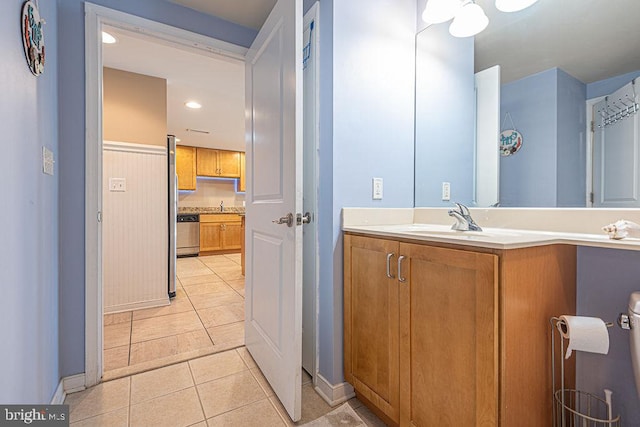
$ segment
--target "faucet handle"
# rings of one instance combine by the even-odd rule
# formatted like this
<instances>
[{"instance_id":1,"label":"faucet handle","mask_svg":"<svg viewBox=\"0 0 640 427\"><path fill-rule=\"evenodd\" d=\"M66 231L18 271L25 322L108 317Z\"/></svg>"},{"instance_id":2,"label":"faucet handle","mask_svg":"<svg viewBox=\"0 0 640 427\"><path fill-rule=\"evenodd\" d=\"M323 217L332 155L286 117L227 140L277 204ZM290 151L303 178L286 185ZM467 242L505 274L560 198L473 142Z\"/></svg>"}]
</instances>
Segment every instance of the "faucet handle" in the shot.
<instances>
[{"instance_id":1,"label":"faucet handle","mask_svg":"<svg viewBox=\"0 0 640 427\"><path fill-rule=\"evenodd\" d=\"M458 211L459 213L464 216L469 216L470 214L470 212L468 208L464 205L460 203L456 202L455 203L456 207L457 205Z\"/></svg>"}]
</instances>

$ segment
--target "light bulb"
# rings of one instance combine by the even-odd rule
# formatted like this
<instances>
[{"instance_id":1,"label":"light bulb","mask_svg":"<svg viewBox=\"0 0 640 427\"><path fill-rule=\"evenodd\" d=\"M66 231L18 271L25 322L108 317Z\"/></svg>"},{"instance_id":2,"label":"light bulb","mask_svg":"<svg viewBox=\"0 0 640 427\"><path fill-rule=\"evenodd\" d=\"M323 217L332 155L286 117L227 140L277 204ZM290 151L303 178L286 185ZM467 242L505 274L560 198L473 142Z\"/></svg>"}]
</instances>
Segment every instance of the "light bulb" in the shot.
<instances>
[{"instance_id":1,"label":"light bulb","mask_svg":"<svg viewBox=\"0 0 640 427\"><path fill-rule=\"evenodd\" d=\"M203 106L199 103L195 101L189 101L185 103L185 106L192 109L198 109L202 107Z\"/></svg>"},{"instance_id":2,"label":"light bulb","mask_svg":"<svg viewBox=\"0 0 640 427\"><path fill-rule=\"evenodd\" d=\"M102 43L109 44L113 44L117 42L116 38L112 35L104 31L102 31Z\"/></svg>"},{"instance_id":3,"label":"light bulb","mask_svg":"<svg viewBox=\"0 0 640 427\"><path fill-rule=\"evenodd\" d=\"M454 19L449 28L450 34L456 37L468 37L473 36L481 32L487 27L489 20L480 6L472 2L470 2L465 4L462 8L458 10Z\"/></svg>"},{"instance_id":4,"label":"light bulb","mask_svg":"<svg viewBox=\"0 0 640 427\"><path fill-rule=\"evenodd\" d=\"M539 0L496 0L495 5L497 9L503 12L516 12L524 9L532 5Z\"/></svg>"},{"instance_id":5,"label":"light bulb","mask_svg":"<svg viewBox=\"0 0 640 427\"><path fill-rule=\"evenodd\" d=\"M454 17L456 12L460 7L461 3L460 0L428 0L422 16L423 21L430 24L436 24L448 21Z\"/></svg>"}]
</instances>

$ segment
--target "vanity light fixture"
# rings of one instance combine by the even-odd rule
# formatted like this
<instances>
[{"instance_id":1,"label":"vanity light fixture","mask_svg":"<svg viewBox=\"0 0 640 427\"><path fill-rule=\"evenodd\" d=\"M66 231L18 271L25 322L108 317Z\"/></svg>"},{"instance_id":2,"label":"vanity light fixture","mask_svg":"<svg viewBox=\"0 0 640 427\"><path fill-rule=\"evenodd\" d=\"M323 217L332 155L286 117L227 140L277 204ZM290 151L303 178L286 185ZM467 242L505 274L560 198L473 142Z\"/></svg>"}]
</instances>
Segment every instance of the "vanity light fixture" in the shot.
<instances>
[{"instance_id":1,"label":"vanity light fixture","mask_svg":"<svg viewBox=\"0 0 640 427\"><path fill-rule=\"evenodd\" d=\"M489 20L488 18L480 6L476 4L473 0L469 0L458 10L453 21L449 27L450 34L456 37L468 37L473 36L481 32L488 26Z\"/></svg>"},{"instance_id":2,"label":"vanity light fixture","mask_svg":"<svg viewBox=\"0 0 640 427\"><path fill-rule=\"evenodd\" d=\"M532 5L539 0L496 0L495 5L497 9L503 12L516 12L524 9Z\"/></svg>"},{"instance_id":3,"label":"vanity light fixture","mask_svg":"<svg viewBox=\"0 0 640 427\"><path fill-rule=\"evenodd\" d=\"M454 18L456 12L461 6L460 0L428 0L422 16L423 21L430 24L435 24L442 23Z\"/></svg>"},{"instance_id":4,"label":"vanity light fixture","mask_svg":"<svg viewBox=\"0 0 640 427\"><path fill-rule=\"evenodd\" d=\"M104 31L102 31L102 43L109 44L113 44L117 42L117 39L112 35L111 34Z\"/></svg>"},{"instance_id":5,"label":"vanity light fixture","mask_svg":"<svg viewBox=\"0 0 640 427\"><path fill-rule=\"evenodd\" d=\"M186 103L185 101L185 106L191 109L199 109L203 106L201 104L195 101L187 101Z\"/></svg>"}]
</instances>

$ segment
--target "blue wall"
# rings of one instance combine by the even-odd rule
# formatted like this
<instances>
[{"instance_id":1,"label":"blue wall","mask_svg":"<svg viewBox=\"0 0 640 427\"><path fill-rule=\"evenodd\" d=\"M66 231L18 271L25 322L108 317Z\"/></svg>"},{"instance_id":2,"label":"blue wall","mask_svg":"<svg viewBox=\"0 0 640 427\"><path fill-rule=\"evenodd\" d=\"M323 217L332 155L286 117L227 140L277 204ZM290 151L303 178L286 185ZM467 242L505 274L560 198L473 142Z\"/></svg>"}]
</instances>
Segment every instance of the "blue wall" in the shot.
<instances>
[{"instance_id":1,"label":"blue wall","mask_svg":"<svg viewBox=\"0 0 640 427\"><path fill-rule=\"evenodd\" d=\"M320 224L321 246L321 277L319 301L319 340L320 374L333 384L343 382L343 254L341 230L341 211L343 207L413 207L413 131L415 0L351 0L340 2L321 2L321 108L321 178L320 213L323 217ZM384 181L384 199L373 201L371 195L372 177L382 177ZM324 179L333 180L331 192L324 184ZM329 12L332 17L331 27L327 24ZM327 235L332 239L327 249ZM330 249L332 259L326 258Z\"/></svg>"},{"instance_id":2,"label":"blue wall","mask_svg":"<svg viewBox=\"0 0 640 427\"><path fill-rule=\"evenodd\" d=\"M586 188L586 116L585 112L586 88L584 84L558 68L553 68L504 85L501 89L501 101L502 129L511 128L511 121L504 121L505 114L509 112L516 128L523 135L523 144L518 153L500 159L500 205L506 207L584 207Z\"/></svg>"},{"instance_id":3,"label":"blue wall","mask_svg":"<svg viewBox=\"0 0 640 427\"><path fill-rule=\"evenodd\" d=\"M590 99L607 95L615 91L631 81L632 80L640 75L640 70L633 72L587 84L587 99Z\"/></svg>"},{"instance_id":4,"label":"blue wall","mask_svg":"<svg viewBox=\"0 0 640 427\"><path fill-rule=\"evenodd\" d=\"M469 204L473 201L475 130L475 119L474 38L453 38L448 31L449 24L438 24L427 27L416 36L416 86L415 109L419 113L415 121L415 206L452 206L453 201ZM449 182L451 186L451 201L442 201L442 182Z\"/></svg>"},{"instance_id":5,"label":"blue wall","mask_svg":"<svg viewBox=\"0 0 640 427\"><path fill-rule=\"evenodd\" d=\"M578 247L577 281L577 315L598 317L608 322L615 322L619 313L627 312L628 298L633 291L640 291L640 252L635 251L613 250L597 248ZM629 339L629 332L621 329L616 325L609 329L610 341L609 355L605 355L577 352L577 388L602 397L604 387L613 390L613 401L614 413L621 414L623 426L640 426L640 400L636 391L631 363Z\"/></svg>"},{"instance_id":6,"label":"blue wall","mask_svg":"<svg viewBox=\"0 0 640 427\"><path fill-rule=\"evenodd\" d=\"M60 250L60 374L66 376L84 372L85 278L84 222L85 218L85 172L83 166L85 162L85 86L84 23L84 0L58 0L59 44L58 54L59 64L59 135L61 143L59 148L60 212L59 218ZM249 46L255 37L255 31L164 1L150 0L95 0L93 3L244 46Z\"/></svg>"},{"instance_id":7,"label":"blue wall","mask_svg":"<svg viewBox=\"0 0 640 427\"><path fill-rule=\"evenodd\" d=\"M0 358L0 400L3 404L20 403L49 403L58 384L59 377L58 366L58 190L59 164L55 163L54 176L42 174L42 146L54 152L54 158L58 160L57 70L58 64L56 56L58 27L55 3L51 1L40 1L40 14L46 21L43 32L47 56L44 73L36 78L28 69L22 44L20 18L24 0L5 0L0 3L0 49L2 56L0 63L0 114L3 134L2 151L3 164L0 170L3 203L0 212L0 221L4 226L0 248L0 269L2 277L2 295L0 299L0 340L2 349Z\"/></svg>"}]
</instances>

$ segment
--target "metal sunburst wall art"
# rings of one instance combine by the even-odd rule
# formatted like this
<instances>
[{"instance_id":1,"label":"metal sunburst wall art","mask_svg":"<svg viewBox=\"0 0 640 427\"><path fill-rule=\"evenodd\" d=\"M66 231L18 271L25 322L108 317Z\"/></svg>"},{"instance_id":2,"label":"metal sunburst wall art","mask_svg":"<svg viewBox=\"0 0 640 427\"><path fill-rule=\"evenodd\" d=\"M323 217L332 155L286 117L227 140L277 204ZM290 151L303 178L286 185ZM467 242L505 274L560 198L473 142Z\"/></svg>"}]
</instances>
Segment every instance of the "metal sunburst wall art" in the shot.
<instances>
[{"instance_id":1,"label":"metal sunburst wall art","mask_svg":"<svg viewBox=\"0 0 640 427\"><path fill-rule=\"evenodd\" d=\"M27 62L30 70L36 77L43 73L45 61L45 49L43 27L44 19L41 19L37 2L29 0L24 3L22 10L21 23L23 45Z\"/></svg>"}]
</instances>

